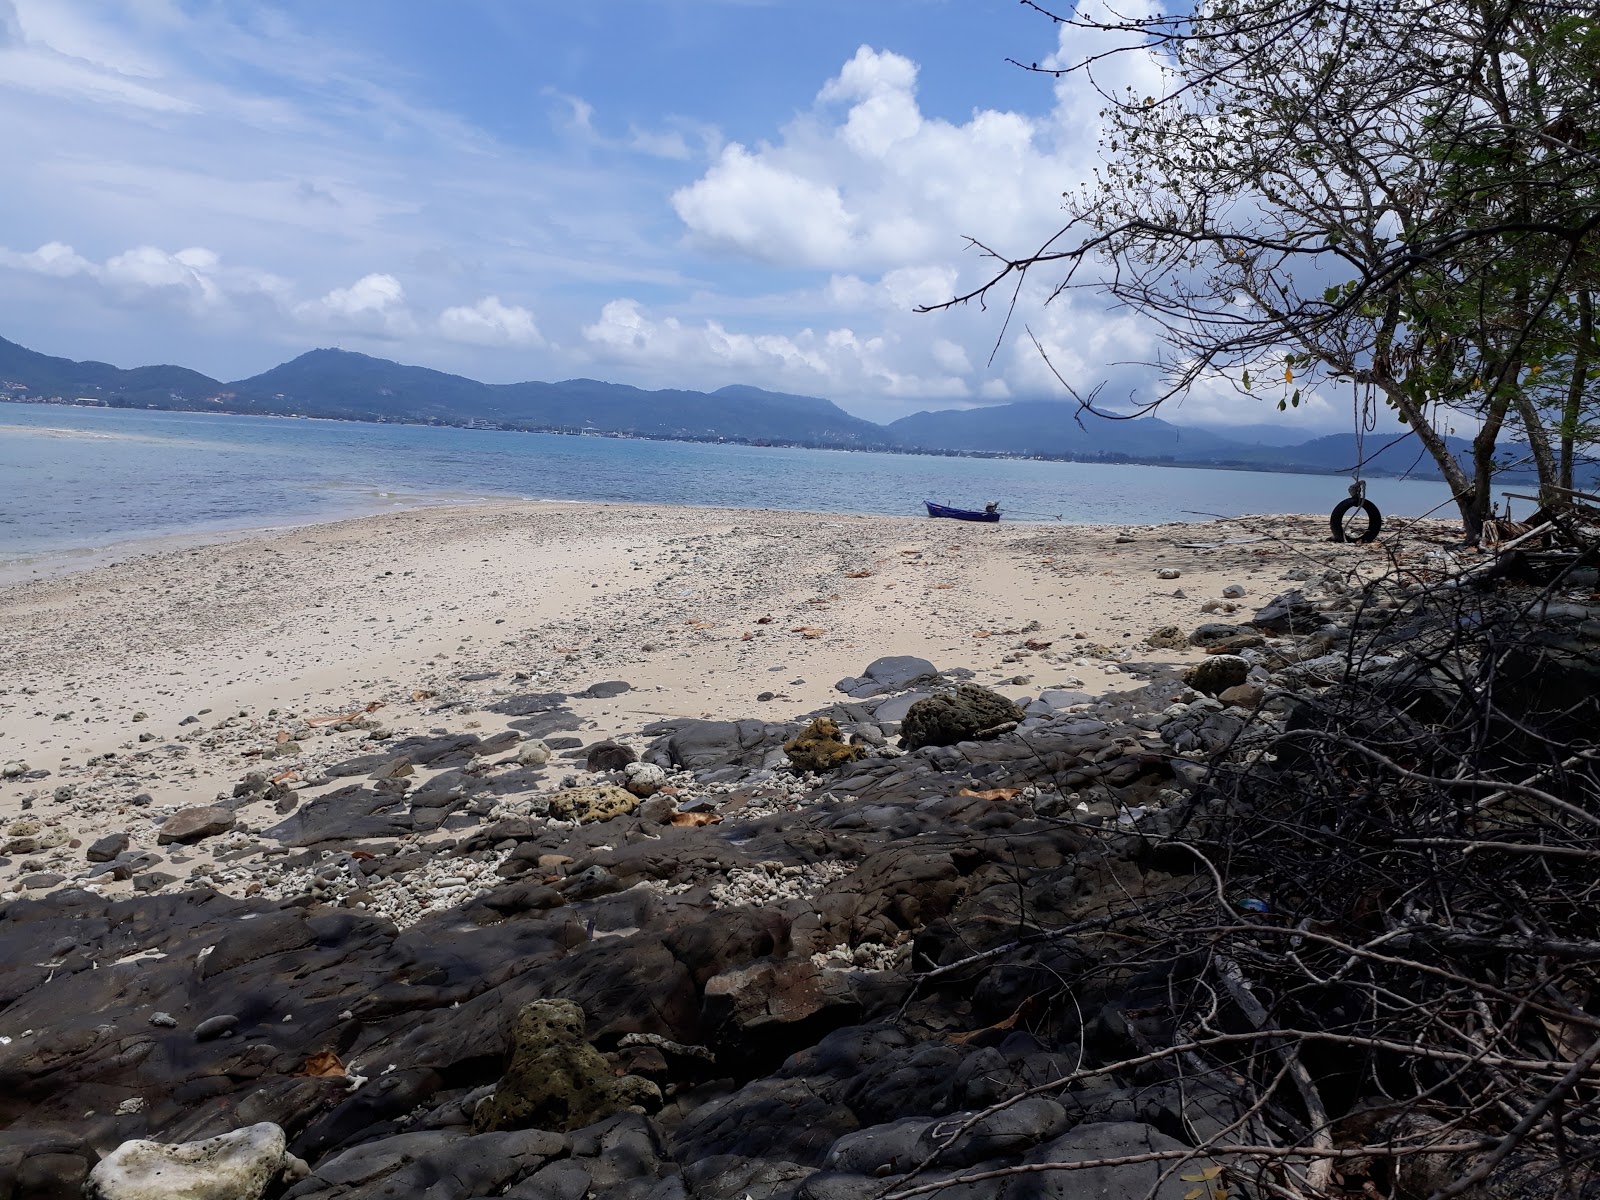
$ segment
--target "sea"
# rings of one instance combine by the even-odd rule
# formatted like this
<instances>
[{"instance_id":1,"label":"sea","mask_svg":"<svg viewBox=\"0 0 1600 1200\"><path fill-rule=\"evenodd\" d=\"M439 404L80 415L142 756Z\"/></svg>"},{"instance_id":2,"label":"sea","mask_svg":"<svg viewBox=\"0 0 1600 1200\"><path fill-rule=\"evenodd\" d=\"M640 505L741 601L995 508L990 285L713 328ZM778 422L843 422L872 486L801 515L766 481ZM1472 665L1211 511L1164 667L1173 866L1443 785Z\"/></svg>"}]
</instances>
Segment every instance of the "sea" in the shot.
<instances>
[{"instance_id":1,"label":"sea","mask_svg":"<svg viewBox=\"0 0 1600 1200\"><path fill-rule=\"evenodd\" d=\"M1257 513L1322 513L1344 497L1347 481L1339 477L1148 466L836 451L523 433L487 430L0 402L0 565L75 555L140 542L325 521L397 508L509 498L920 516L924 499L975 509L996 500L1010 521L1129 524L1198 521ZM1451 514L1448 489L1440 482L1374 480L1368 494L1387 515Z\"/></svg>"}]
</instances>

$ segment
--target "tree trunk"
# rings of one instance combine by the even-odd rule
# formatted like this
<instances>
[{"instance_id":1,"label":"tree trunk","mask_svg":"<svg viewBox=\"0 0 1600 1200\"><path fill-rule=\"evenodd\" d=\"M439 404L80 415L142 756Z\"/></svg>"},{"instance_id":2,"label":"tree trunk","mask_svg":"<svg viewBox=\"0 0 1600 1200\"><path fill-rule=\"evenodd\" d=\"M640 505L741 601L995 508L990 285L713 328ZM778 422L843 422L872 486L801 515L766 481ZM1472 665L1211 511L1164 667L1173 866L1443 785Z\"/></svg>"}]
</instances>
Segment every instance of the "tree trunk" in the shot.
<instances>
[{"instance_id":1,"label":"tree trunk","mask_svg":"<svg viewBox=\"0 0 1600 1200\"><path fill-rule=\"evenodd\" d=\"M1469 476L1451 452L1445 435L1431 425L1421 405L1415 402L1402 385L1381 385L1435 462L1451 489L1461 517L1468 542L1475 544L1480 536L1484 521L1488 517L1488 478L1480 471L1476 479ZM1497 418L1489 444L1490 456L1493 449L1493 438L1498 434L1499 422Z\"/></svg>"},{"instance_id":2,"label":"tree trunk","mask_svg":"<svg viewBox=\"0 0 1600 1200\"><path fill-rule=\"evenodd\" d=\"M1570 383L1562 413L1558 486L1569 492L1573 489L1575 447L1593 340L1593 295L1586 287L1577 293L1579 320L1578 337L1575 349Z\"/></svg>"},{"instance_id":3,"label":"tree trunk","mask_svg":"<svg viewBox=\"0 0 1600 1200\"><path fill-rule=\"evenodd\" d=\"M1464 517L1464 522L1472 522L1467 525L1467 539L1470 544L1477 544L1481 537L1483 522L1488 518L1492 505L1492 480L1494 472L1493 457L1509 406L1509 400L1503 393L1493 399L1485 412L1483 422L1472 443L1474 514L1472 518Z\"/></svg>"},{"instance_id":4,"label":"tree trunk","mask_svg":"<svg viewBox=\"0 0 1600 1200\"><path fill-rule=\"evenodd\" d=\"M1559 502L1560 494L1552 489L1558 484L1558 472L1556 456L1548 430L1544 425L1537 407L1520 387L1514 396L1518 416L1524 427L1538 476L1541 503L1547 506Z\"/></svg>"}]
</instances>

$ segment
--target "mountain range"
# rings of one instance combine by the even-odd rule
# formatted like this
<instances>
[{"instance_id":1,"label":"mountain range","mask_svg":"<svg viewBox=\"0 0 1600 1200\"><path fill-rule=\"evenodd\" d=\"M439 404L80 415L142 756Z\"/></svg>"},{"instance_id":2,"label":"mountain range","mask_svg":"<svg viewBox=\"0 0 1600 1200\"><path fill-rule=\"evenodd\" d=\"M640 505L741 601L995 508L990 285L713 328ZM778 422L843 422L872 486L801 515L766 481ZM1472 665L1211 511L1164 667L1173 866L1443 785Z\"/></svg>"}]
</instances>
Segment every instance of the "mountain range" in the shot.
<instances>
[{"instance_id":1,"label":"mountain range","mask_svg":"<svg viewBox=\"0 0 1600 1200\"><path fill-rule=\"evenodd\" d=\"M299 416L365 421L476 425L540 431L601 433L663 439L710 440L914 452L1028 456L1315 472L1345 472L1359 457L1353 435L1333 435L1292 442L1293 430L1271 425L1220 432L1178 425L1153 417L1119 420L1082 415L1059 402L1026 401L981 408L918 412L882 426L851 415L830 401L733 384L710 393L678 389L650 390L587 379L496 384L336 349L316 349L250 378L225 383L184 367L163 365L123 369L104 363L47 356L0 338L0 399L88 402L118 407ZM1436 479L1436 468L1405 435L1369 435L1367 451L1387 440L1396 443L1368 465L1368 474L1410 474Z\"/></svg>"}]
</instances>

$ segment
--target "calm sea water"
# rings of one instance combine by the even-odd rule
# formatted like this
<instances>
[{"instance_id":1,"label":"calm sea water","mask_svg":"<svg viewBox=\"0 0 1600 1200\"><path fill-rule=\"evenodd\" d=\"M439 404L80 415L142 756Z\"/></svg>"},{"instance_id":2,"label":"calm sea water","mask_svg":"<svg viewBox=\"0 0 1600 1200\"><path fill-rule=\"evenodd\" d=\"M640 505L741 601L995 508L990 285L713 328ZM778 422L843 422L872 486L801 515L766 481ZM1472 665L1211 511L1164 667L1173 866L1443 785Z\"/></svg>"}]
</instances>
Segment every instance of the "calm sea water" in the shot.
<instances>
[{"instance_id":1,"label":"calm sea water","mask_svg":"<svg viewBox=\"0 0 1600 1200\"><path fill-rule=\"evenodd\" d=\"M0 561L109 546L128 541L342 517L394 506L506 497L921 515L923 498L974 508L998 499L1011 518L1092 523L1153 523L1265 512L1325 512L1344 495L1345 481L1332 477L1131 466L933 457L659 442L440 428L0 403ZM1370 494L1387 514L1420 515L1449 499L1442 483L1377 481Z\"/></svg>"}]
</instances>

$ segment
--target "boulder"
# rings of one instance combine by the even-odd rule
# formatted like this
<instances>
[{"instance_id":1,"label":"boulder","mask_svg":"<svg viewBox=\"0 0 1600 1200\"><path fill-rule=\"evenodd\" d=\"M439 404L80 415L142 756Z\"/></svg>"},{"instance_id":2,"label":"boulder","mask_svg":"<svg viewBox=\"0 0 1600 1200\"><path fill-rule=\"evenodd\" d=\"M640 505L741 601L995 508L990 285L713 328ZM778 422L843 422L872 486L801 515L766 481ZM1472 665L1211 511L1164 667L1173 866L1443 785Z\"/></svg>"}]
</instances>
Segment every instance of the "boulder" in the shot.
<instances>
[{"instance_id":1,"label":"boulder","mask_svg":"<svg viewBox=\"0 0 1600 1200\"><path fill-rule=\"evenodd\" d=\"M1223 704L1253 710L1261 701L1264 695L1264 688L1259 685L1250 683L1242 683L1228 688L1218 694L1218 698Z\"/></svg>"},{"instance_id":2,"label":"boulder","mask_svg":"<svg viewBox=\"0 0 1600 1200\"><path fill-rule=\"evenodd\" d=\"M781 754L782 743L793 735L793 727L752 720L727 721L688 720L647 727L645 733L662 734L646 751L644 759L670 770L703 771L726 767L762 767L770 754Z\"/></svg>"},{"instance_id":3,"label":"boulder","mask_svg":"<svg viewBox=\"0 0 1600 1200\"><path fill-rule=\"evenodd\" d=\"M667 776L663 768L652 763L634 762L623 768L625 777L624 788L634 796L644 799L654 796L665 784Z\"/></svg>"},{"instance_id":4,"label":"boulder","mask_svg":"<svg viewBox=\"0 0 1600 1200\"><path fill-rule=\"evenodd\" d=\"M586 769L593 773L619 771L638 760L637 753L630 748L614 741L607 740L596 743L588 747L586 755Z\"/></svg>"},{"instance_id":5,"label":"boulder","mask_svg":"<svg viewBox=\"0 0 1600 1200\"><path fill-rule=\"evenodd\" d=\"M125 831L106 835L92 843L85 852L87 861L95 863L109 863L129 848L130 840L129 836Z\"/></svg>"},{"instance_id":6,"label":"boulder","mask_svg":"<svg viewBox=\"0 0 1600 1200\"><path fill-rule=\"evenodd\" d=\"M286 1152L285 1134L277 1124L260 1123L204 1140L170 1145L141 1139L125 1142L98 1163L90 1173L84 1191L89 1200L258 1200L281 1173L295 1179L306 1174L305 1164Z\"/></svg>"},{"instance_id":7,"label":"boulder","mask_svg":"<svg viewBox=\"0 0 1600 1200\"><path fill-rule=\"evenodd\" d=\"M974 684L962 683L952 692L937 695L913 704L902 722L902 743L908 749L914 750L926 746L947 746L974 739L987 732L1022 720L1024 713L1018 706L999 694Z\"/></svg>"},{"instance_id":8,"label":"boulder","mask_svg":"<svg viewBox=\"0 0 1600 1200\"><path fill-rule=\"evenodd\" d=\"M1184 682L1196 690L1211 695L1215 695L1246 682L1250 668L1249 662L1243 658L1232 655L1214 655L1195 665L1184 673Z\"/></svg>"},{"instance_id":9,"label":"boulder","mask_svg":"<svg viewBox=\"0 0 1600 1200\"><path fill-rule=\"evenodd\" d=\"M1311 632L1326 623L1326 618L1302 592L1296 589L1284 593L1276 597L1255 613L1250 622L1257 630L1272 634L1298 634Z\"/></svg>"},{"instance_id":10,"label":"boulder","mask_svg":"<svg viewBox=\"0 0 1600 1200\"><path fill-rule=\"evenodd\" d=\"M519 747L516 759L517 763L524 766L541 767L547 764L551 757L551 749L544 740L537 738L530 738Z\"/></svg>"},{"instance_id":11,"label":"boulder","mask_svg":"<svg viewBox=\"0 0 1600 1200\"><path fill-rule=\"evenodd\" d=\"M231 830L237 822L234 813L222 806L205 806L184 809L172 815L161 825L157 838L158 844L190 844Z\"/></svg>"},{"instance_id":12,"label":"boulder","mask_svg":"<svg viewBox=\"0 0 1600 1200\"><path fill-rule=\"evenodd\" d=\"M518 1012L511 1031L512 1059L494 1094L479 1107L473 1121L478 1132L531 1128L565 1132L591 1125L635 1104L659 1107L662 1096L654 1084L637 1076L616 1077L606 1059L586 1041L586 1018L582 1008L570 1001L545 999L529 1003Z\"/></svg>"},{"instance_id":13,"label":"boulder","mask_svg":"<svg viewBox=\"0 0 1600 1200\"><path fill-rule=\"evenodd\" d=\"M783 749L796 772L826 772L863 757L866 752L862 746L847 744L835 720L820 716L793 739L785 743Z\"/></svg>"},{"instance_id":14,"label":"boulder","mask_svg":"<svg viewBox=\"0 0 1600 1200\"><path fill-rule=\"evenodd\" d=\"M549 796L549 815L554 818L582 823L602 822L632 812L638 804L638 797L614 784L563 789Z\"/></svg>"}]
</instances>

